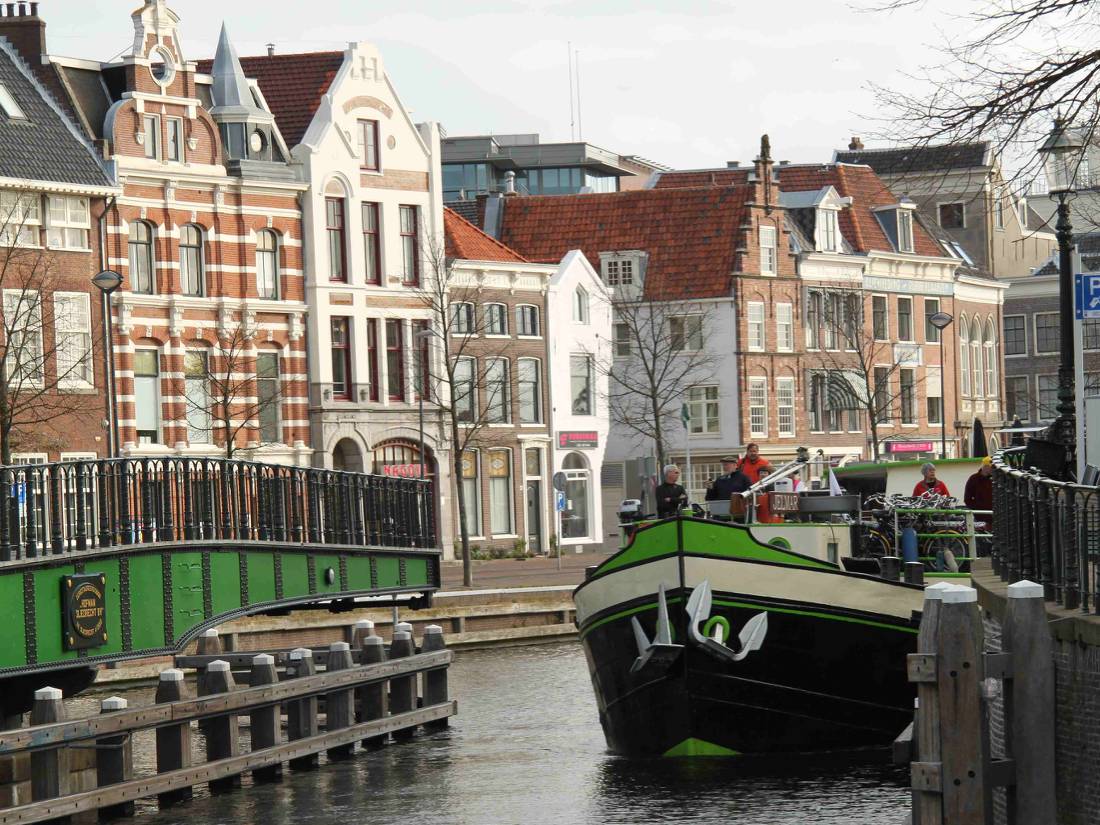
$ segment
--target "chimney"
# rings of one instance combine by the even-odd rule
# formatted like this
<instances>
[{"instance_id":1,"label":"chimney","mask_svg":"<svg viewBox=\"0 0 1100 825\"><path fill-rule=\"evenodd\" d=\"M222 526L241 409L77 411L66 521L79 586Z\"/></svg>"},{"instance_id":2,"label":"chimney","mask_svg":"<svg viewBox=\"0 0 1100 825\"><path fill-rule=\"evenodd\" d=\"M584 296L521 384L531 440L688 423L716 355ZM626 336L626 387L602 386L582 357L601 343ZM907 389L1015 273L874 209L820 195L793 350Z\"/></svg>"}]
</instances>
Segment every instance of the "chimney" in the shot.
<instances>
[{"instance_id":1,"label":"chimney","mask_svg":"<svg viewBox=\"0 0 1100 825\"><path fill-rule=\"evenodd\" d=\"M754 159L754 172L750 179L754 186L754 200L756 204L763 205L767 213L770 213L773 207L778 201L778 193L773 174L773 160L771 156L769 136L765 134L761 136L760 155Z\"/></svg>"},{"instance_id":2,"label":"chimney","mask_svg":"<svg viewBox=\"0 0 1100 825\"><path fill-rule=\"evenodd\" d=\"M0 6L0 37L5 37L29 66L33 68L41 65L43 56L46 52L45 22L38 15L39 2L28 2L7 2Z\"/></svg>"},{"instance_id":3,"label":"chimney","mask_svg":"<svg viewBox=\"0 0 1100 825\"><path fill-rule=\"evenodd\" d=\"M275 44L273 43L266 44L267 52L268 57L275 57Z\"/></svg>"},{"instance_id":4,"label":"chimney","mask_svg":"<svg viewBox=\"0 0 1100 825\"><path fill-rule=\"evenodd\" d=\"M513 196L517 194L515 186L515 178L516 176L514 171L509 170L505 172L504 179L504 195L509 196Z\"/></svg>"},{"instance_id":5,"label":"chimney","mask_svg":"<svg viewBox=\"0 0 1100 825\"><path fill-rule=\"evenodd\" d=\"M859 151L865 149L863 142L859 136L852 136L848 148L851 151Z\"/></svg>"}]
</instances>

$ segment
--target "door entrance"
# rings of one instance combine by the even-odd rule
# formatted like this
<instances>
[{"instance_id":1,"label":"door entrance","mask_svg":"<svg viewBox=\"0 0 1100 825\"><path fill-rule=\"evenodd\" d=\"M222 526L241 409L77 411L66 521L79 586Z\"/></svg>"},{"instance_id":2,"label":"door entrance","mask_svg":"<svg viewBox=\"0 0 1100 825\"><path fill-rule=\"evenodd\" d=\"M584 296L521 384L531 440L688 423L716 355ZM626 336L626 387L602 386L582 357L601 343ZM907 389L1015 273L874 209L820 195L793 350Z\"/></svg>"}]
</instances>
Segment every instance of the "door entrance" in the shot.
<instances>
[{"instance_id":1,"label":"door entrance","mask_svg":"<svg viewBox=\"0 0 1100 825\"><path fill-rule=\"evenodd\" d=\"M527 542L529 553L543 553L541 539L542 532L541 485L540 480L528 480L526 484L527 512L526 522L527 526Z\"/></svg>"}]
</instances>

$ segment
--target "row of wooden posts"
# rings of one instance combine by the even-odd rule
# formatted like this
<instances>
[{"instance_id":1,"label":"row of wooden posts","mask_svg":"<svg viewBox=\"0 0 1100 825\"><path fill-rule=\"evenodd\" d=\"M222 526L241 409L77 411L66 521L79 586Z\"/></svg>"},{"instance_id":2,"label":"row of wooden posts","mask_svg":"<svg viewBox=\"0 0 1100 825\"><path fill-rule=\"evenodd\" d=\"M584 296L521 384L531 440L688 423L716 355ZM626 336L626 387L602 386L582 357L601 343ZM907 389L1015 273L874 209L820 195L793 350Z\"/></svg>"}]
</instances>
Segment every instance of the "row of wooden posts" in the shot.
<instances>
[{"instance_id":1,"label":"row of wooden posts","mask_svg":"<svg viewBox=\"0 0 1100 825\"><path fill-rule=\"evenodd\" d=\"M49 687L36 691L29 727L0 732L0 758L30 752L32 803L0 810L0 824L41 822L99 809L100 818L133 814L135 799L157 796L161 808L190 799L194 785L208 783L212 793L239 787L242 773L251 772L255 781L278 780L286 763L293 769L315 767L323 751L333 760L350 757L358 741L365 748L379 747L390 734L397 741L409 740L418 728L445 729L458 704L448 698L448 667L452 659L439 625L425 628L420 649L416 649L409 624L398 623L388 649L369 621L356 623L352 644L337 641L328 647L326 671L318 673L313 650L301 647L283 655L272 653L236 654L223 659L208 655L217 634L208 634L200 644L201 667L195 697L180 668L165 669L159 676L154 705L130 709L125 698L112 697L102 702L100 715L76 720L67 719L60 689ZM96 789L71 793L69 757L74 748L95 747ZM155 728L157 774L145 777L134 777L132 733ZM197 721L206 737L205 762L192 764L192 721ZM230 660L248 655L247 686L237 687ZM238 716L249 715L250 749L241 753ZM319 699L324 698L326 730L319 730ZM276 659L286 660L285 678L280 680ZM281 736L283 712L286 716L286 737Z\"/></svg>"},{"instance_id":2,"label":"row of wooden posts","mask_svg":"<svg viewBox=\"0 0 1100 825\"><path fill-rule=\"evenodd\" d=\"M918 691L914 721L895 743L895 758L910 765L914 825L991 825L994 821L994 788L1004 788L1003 825L1053 825L1056 821L1053 650L1041 585L1024 581L1009 586L999 652L986 651L982 618L974 588L942 582L926 588L916 653L908 656L908 674ZM1003 711L1003 758L993 759L990 731L990 706L1000 697Z\"/></svg>"}]
</instances>

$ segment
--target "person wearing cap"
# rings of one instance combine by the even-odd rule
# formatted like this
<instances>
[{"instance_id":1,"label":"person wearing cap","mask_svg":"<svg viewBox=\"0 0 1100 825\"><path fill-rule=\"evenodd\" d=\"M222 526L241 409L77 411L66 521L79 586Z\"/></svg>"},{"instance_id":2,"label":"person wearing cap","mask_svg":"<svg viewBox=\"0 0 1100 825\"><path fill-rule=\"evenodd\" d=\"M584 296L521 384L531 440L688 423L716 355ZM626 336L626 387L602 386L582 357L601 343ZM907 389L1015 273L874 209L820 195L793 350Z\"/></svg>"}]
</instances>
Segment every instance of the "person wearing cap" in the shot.
<instances>
[{"instance_id":1,"label":"person wearing cap","mask_svg":"<svg viewBox=\"0 0 1100 825\"><path fill-rule=\"evenodd\" d=\"M707 484L706 501L723 500L728 502L733 494L744 492L751 484L748 478L737 466L737 456L724 456L721 460L723 473Z\"/></svg>"},{"instance_id":2,"label":"person wearing cap","mask_svg":"<svg viewBox=\"0 0 1100 825\"><path fill-rule=\"evenodd\" d=\"M992 480L992 459L987 455L982 461L977 472L970 476L966 483L964 495L965 506L974 510L992 510L993 499ZM988 532L990 526L987 520L989 516L983 515L975 518L975 532Z\"/></svg>"},{"instance_id":3,"label":"person wearing cap","mask_svg":"<svg viewBox=\"0 0 1100 825\"><path fill-rule=\"evenodd\" d=\"M913 496L916 497L927 495L934 495L949 496L950 494L944 482L936 478L936 469L934 464L927 462L921 467L922 478L916 485L913 492Z\"/></svg>"}]
</instances>

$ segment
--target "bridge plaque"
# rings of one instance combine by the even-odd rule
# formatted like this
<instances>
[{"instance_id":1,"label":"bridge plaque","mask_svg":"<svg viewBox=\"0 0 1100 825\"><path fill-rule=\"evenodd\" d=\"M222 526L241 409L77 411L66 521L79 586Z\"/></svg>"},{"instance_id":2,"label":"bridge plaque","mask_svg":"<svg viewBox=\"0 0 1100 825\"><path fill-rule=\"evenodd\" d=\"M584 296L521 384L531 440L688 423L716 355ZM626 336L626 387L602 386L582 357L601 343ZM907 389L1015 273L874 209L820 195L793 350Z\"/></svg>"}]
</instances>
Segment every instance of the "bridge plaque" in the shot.
<instances>
[{"instance_id":1,"label":"bridge plaque","mask_svg":"<svg viewBox=\"0 0 1100 825\"><path fill-rule=\"evenodd\" d=\"M79 650L99 647L107 643L105 594L107 578L102 574L65 575L62 579L62 602L64 629L64 646L66 650Z\"/></svg>"}]
</instances>

